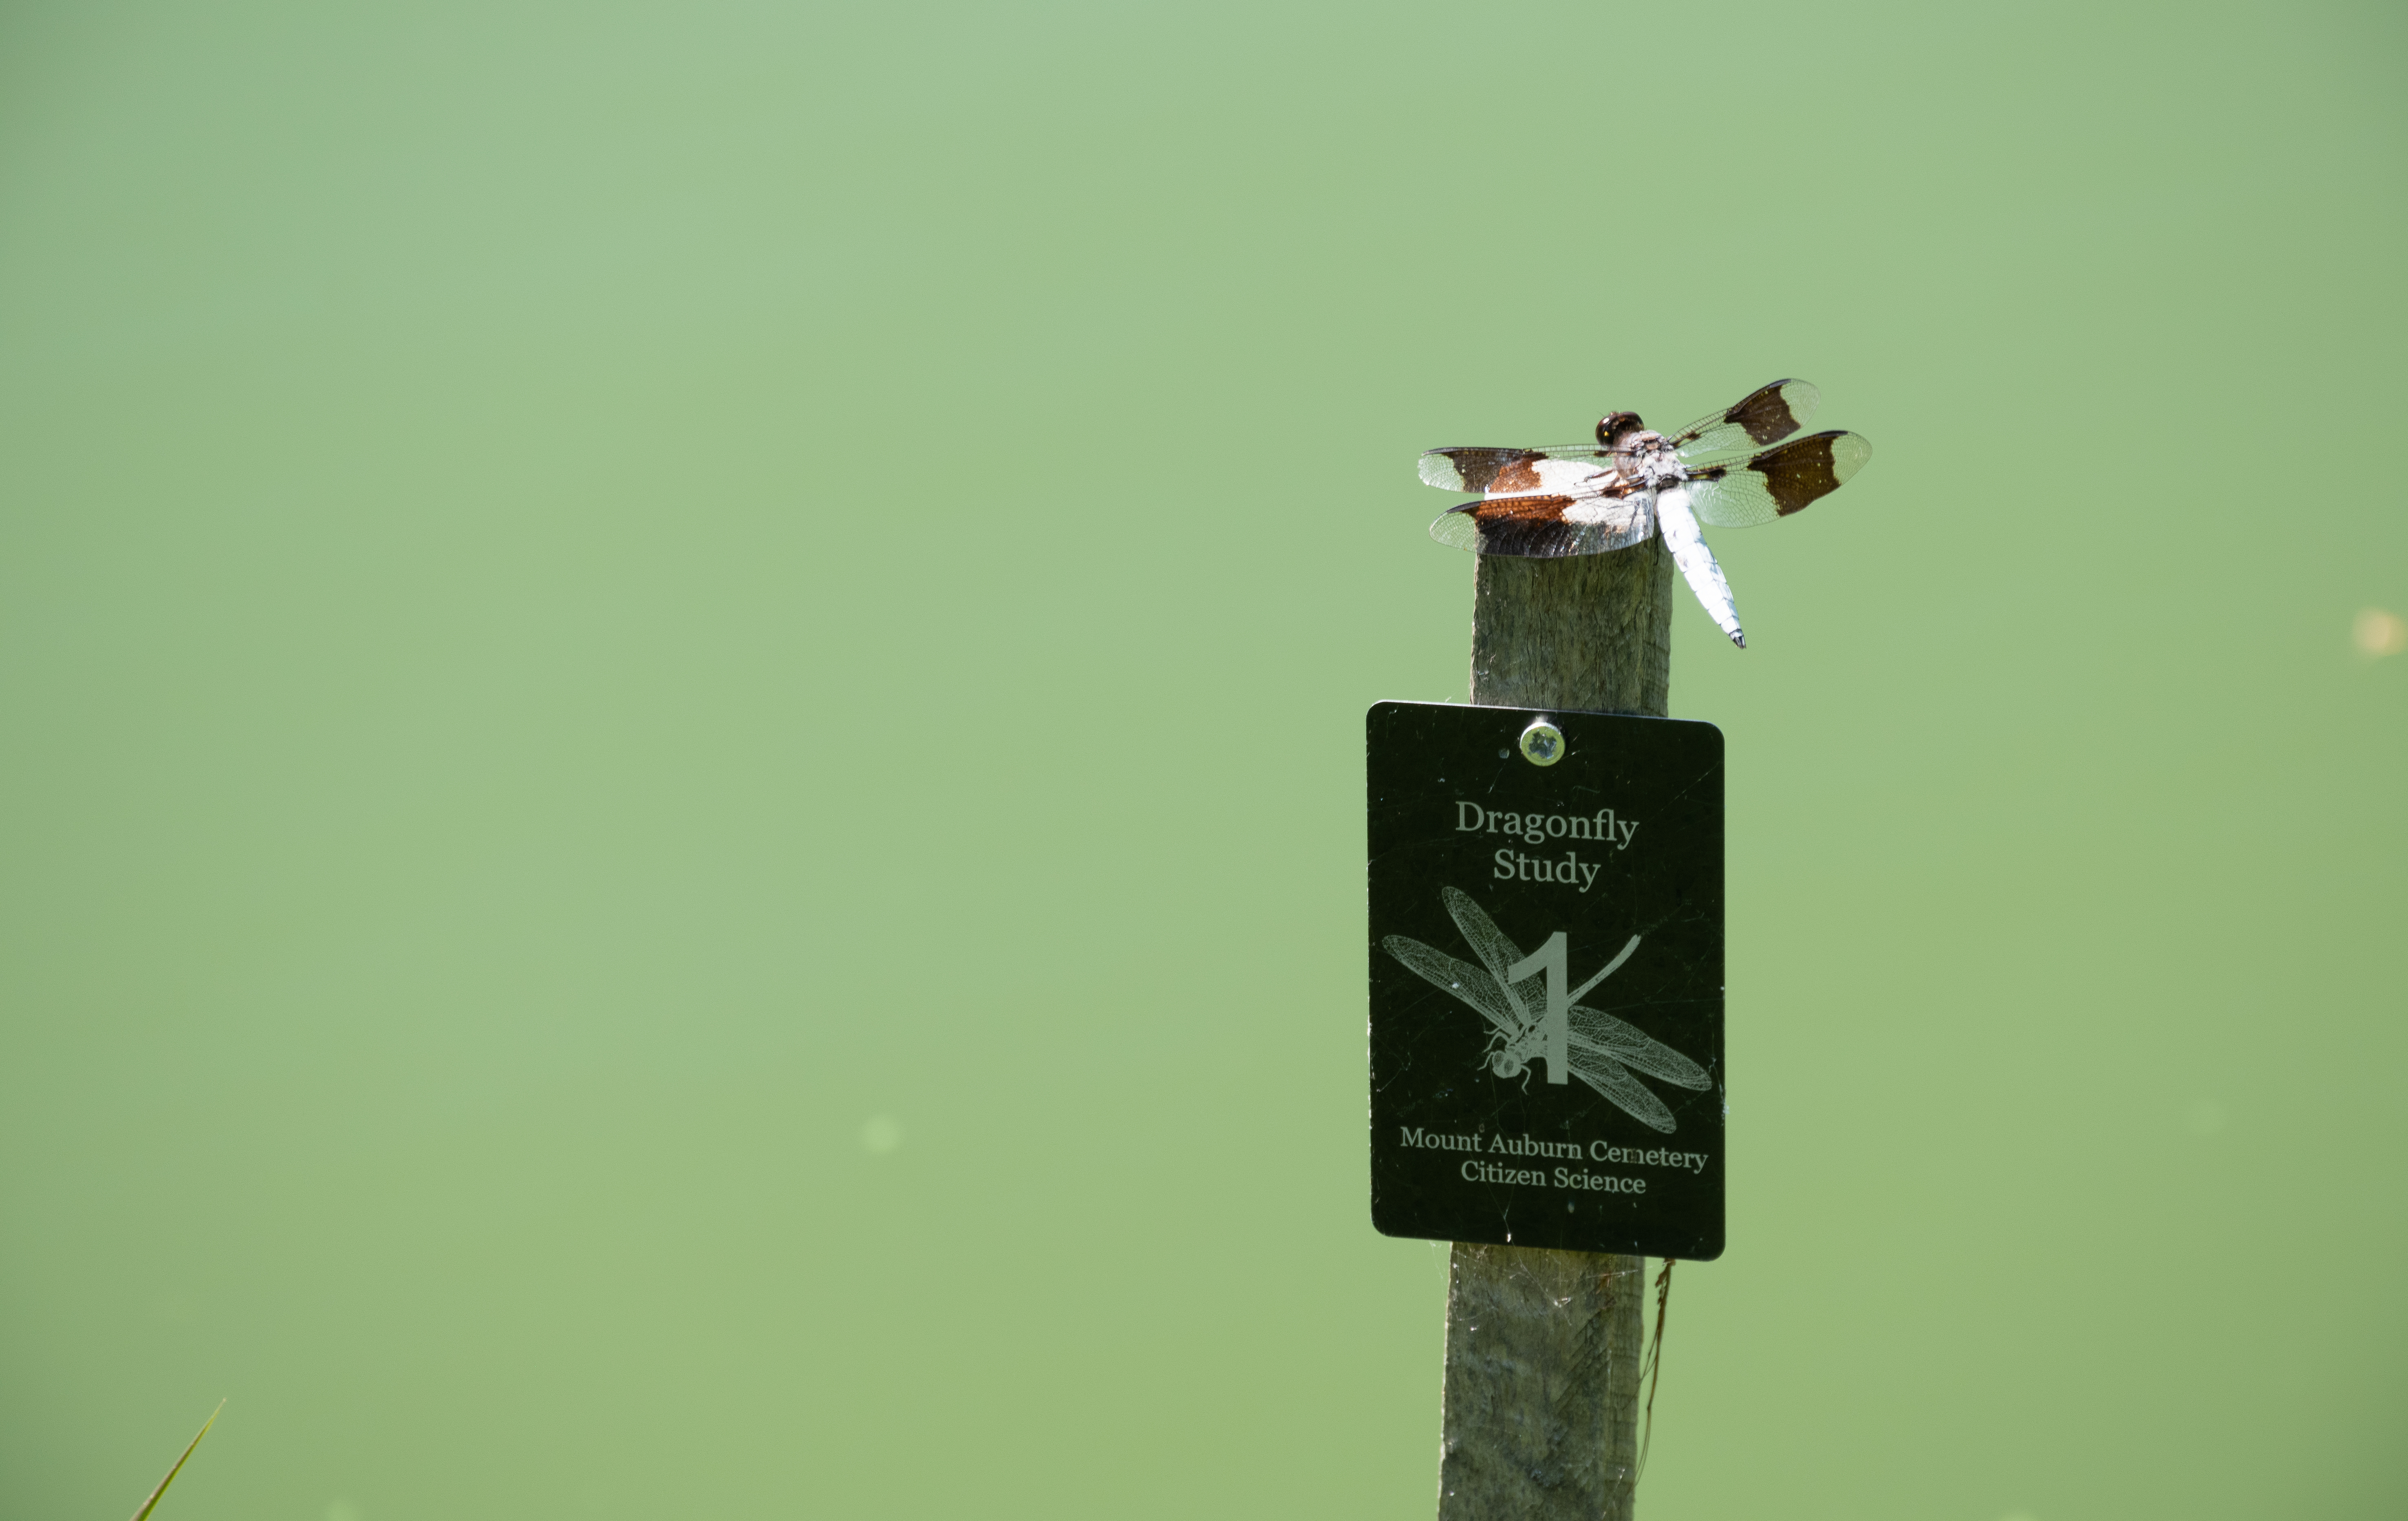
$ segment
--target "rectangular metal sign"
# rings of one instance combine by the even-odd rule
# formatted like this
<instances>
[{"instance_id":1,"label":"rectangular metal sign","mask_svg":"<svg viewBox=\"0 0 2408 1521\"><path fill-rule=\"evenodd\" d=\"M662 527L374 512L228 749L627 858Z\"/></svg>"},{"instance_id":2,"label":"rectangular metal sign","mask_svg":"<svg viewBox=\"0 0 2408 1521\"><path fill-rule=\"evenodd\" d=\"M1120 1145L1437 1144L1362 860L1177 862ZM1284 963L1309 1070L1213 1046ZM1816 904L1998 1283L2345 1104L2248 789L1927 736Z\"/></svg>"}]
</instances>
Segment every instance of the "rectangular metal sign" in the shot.
<instances>
[{"instance_id":1,"label":"rectangular metal sign","mask_svg":"<svg viewBox=\"0 0 2408 1521\"><path fill-rule=\"evenodd\" d=\"M1371 1211L1375 1227L1388 1235L1699 1259L1719 1256L1724 1243L1723 736L1710 724L1621 715L1418 703L1380 703L1368 713Z\"/></svg>"}]
</instances>

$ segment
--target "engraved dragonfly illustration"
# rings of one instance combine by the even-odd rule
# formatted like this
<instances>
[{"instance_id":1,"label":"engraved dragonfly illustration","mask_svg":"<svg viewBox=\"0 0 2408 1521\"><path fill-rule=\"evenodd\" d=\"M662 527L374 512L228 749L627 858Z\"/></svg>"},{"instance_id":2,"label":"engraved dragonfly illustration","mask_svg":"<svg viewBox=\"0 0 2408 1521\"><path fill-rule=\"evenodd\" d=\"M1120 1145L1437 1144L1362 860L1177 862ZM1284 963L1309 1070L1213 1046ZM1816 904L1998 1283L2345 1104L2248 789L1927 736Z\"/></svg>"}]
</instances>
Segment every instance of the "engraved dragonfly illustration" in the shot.
<instances>
[{"instance_id":1,"label":"engraved dragonfly illustration","mask_svg":"<svg viewBox=\"0 0 2408 1521\"><path fill-rule=\"evenodd\" d=\"M1469 896L1449 885L1440 891L1447 911L1482 963L1476 967L1408 937L1388 936L1381 942L1389 954L1416 974L1482 1013L1493 1026L1486 1063L1498 1078L1521 1077L1534 1061L1544 1060L1550 1083L1565 1083L1575 1075L1639 1122L1668 1135L1677 1127L1671 1111L1632 1073L1641 1072L1681 1088L1701 1091L1711 1087L1710 1075L1688 1057L1615 1017L1576 1002L1623 966L1638 949L1641 937L1633 935L1607 965L1575 988L1569 988L1569 943L1565 931L1555 931L1537 952L1526 956Z\"/></svg>"}]
</instances>

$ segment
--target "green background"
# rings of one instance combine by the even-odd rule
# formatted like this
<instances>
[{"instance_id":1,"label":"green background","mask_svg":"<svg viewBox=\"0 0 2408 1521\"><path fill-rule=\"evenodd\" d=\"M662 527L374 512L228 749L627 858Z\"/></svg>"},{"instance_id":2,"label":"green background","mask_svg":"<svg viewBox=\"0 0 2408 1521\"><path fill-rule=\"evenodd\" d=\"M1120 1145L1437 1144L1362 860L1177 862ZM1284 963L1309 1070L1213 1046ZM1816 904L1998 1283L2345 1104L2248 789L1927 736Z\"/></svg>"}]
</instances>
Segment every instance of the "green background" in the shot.
<instances>
[{"instance_id":1,"label":"green background","mask_svg":"<svg viewBox=\"0 0 2408 1521\"><path fill-rule=\"evenodd\" d=\"M0 10L0 1515L122 1516L222 1395L228 1412L165 1506L165 1521L592 1516L1417 1516L1434 1495L1443 1248L1375 1236L1365 1205L1360 722L1373 699L1463 697L1471 563L1428 541L1418 449L1576 437L1609 407L1674 423L1795 373L1878 452L1845 493L1777 529L1716 537L1754 646L1737 653L1688 605L1676 617L1672 709L1729 736L1731 1252L1678 1273L1644 1514L1704 1518L2390 1517L2408 1508L2401 905L2408 663L2352 644L2359 609L2408 610L2402 266L2408 17L2376 4L1961 7L236 4Z\"/></svg>"}]
</instances>

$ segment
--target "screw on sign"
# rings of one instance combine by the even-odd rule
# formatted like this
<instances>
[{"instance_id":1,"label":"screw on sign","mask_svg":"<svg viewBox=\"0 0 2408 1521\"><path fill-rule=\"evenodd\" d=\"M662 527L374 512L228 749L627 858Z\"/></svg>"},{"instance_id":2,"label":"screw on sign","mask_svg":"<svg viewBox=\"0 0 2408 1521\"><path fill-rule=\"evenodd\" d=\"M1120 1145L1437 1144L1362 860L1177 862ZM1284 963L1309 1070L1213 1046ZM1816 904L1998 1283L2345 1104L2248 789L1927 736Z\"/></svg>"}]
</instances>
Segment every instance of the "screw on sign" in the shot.
<instances>
[{"instance_id":1,"label":"screw on sign","mask_svg":"<svg viewBox=\"0 0 2408 1521\"><path fill-rule=\"evenodd\" d=\"M1746 647L1733 594L1702 533L1792 516L1855 477L1872 450L1853 432L1796 436L1820 397L1810 383L1779 380L1668 436L1618 410L1598 421L1592 440L1563 446L1432 449L1419 462L1426 484L1478 495L1440 515L1431 537L1475 553L1470 708L1383 703L1369 718L1373 1223L1385 1232L1452 1240L1439 1507L1440 1520L1627 1521L1640 1465L1645 1253L1661 1256L1651 1412L1671 1258L1716 1256L1722 1248L1721 737L1712 726L1667 720L1674 569L1732 645ZM2408 645L2386 614L2354 630L2370 654ZM1624 824L1641 818L1648 829L1633 846ZM1500 926L1537 938L1528 954Z\"/></svg>"},{"instance_id":2,"label":"screw on sign","mask_svg":"<svg viewBox=\"0 0 2408 1521\"><path fill-rule=\"evenodd\" d=\"M1524 756L1534 764L1544 767L1554 765L1564 754L1565 741L1561 730L1544 719L1534 721L1524 729L1518 740L1518 747Z\"/></svg>"}]
</instances>

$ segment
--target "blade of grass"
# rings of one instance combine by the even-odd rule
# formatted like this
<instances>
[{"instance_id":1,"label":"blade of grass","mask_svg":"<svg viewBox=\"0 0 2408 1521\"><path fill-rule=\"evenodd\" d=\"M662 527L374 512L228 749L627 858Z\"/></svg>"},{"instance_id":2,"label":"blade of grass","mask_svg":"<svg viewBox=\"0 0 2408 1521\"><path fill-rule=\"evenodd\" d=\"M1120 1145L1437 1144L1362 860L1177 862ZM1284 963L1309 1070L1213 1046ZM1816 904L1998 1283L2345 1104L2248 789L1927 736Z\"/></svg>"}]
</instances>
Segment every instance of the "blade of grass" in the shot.
<instances>
[{"instance_id":1,"label":"blade of grass","mask_svg":"<svg viewBox=\"0 0 2408 1521\"><path fill-rule=\"evenodd\" d=\"M131 1521L147 1521L163 1496L222 1410L225 1400L222 1399L220 1405L208 1419L181 1455L134 1515Z\"/></svg>"}]
</instances>

